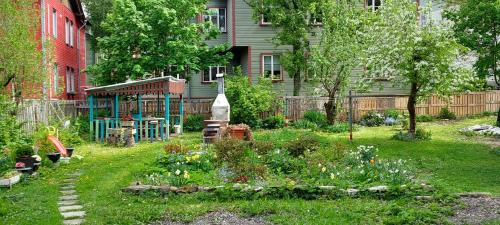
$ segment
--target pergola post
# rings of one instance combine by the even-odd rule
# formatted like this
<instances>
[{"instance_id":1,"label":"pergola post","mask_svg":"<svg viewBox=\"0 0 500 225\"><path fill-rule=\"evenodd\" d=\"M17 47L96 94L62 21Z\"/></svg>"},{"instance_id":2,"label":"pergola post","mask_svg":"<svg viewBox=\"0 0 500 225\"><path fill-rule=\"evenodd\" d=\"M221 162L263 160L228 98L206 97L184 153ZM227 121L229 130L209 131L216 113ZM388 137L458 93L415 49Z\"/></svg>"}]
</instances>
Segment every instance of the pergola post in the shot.
<instances>
[{"instance_id":1,"label":"pergola post","mask_svg":"<svg viewBox=\"0 0 500 225\"><path fill-rule=\"evenodd\" d=\"M165 94L164 93L165 99L165 116L166 132L166 136L165 134L166 140L169 140L170 130L170 97L169 93Z\"/></svg>"},{"instance_id":2,"label":"pergola post","mask_svg":"<svg viewBox=\"0 0 500 225\"><path fill-rule=\"evenodd\" d=\"M179 115L180 119L179 123L180 127L180 132L182 135L183 131L183 123L184 111L184 107L183 96L181 93L180 96L179 111L180 117Z\"/></svg>"},{"instance_id":3,"label":"pergola post","mask_svg":"<svg viewBox=\"0 0 500 225\"><path fill-rule=\"evenodd\" d=\"M117 95L115 95L114 104L115 108L114 110L115 124L115 128L118 128L119 126L119 96Z\"/></svg>"},{"instance_id":4,"label":"pergola post","mask_svg":"<svg viewBox=\"0 0 500 225\"><path fill-rule=\"evenodd\" d=\"M88 97L89 109L89 115L90 131L90 135L92 138L93 134L94 117L93 100L93 95L91 95Z\"/></svg>"}]
</instances>

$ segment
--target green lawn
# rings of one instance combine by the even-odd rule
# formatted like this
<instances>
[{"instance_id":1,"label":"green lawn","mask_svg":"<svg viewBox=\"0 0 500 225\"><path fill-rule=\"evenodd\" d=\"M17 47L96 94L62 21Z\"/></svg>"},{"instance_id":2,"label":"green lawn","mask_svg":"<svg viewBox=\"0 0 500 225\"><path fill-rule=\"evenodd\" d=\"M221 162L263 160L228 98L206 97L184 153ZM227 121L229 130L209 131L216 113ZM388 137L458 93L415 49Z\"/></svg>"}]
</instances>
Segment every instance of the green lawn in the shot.
<instances>
[{"instance_id":1,"label":"green lawn","mask_svg":"<svg viewBox=\"0 0 500 225\"><path fill-rule=\"evenodd\" d=\"M12 190L0 189L0 224L58 224L63 220L57 210L58 186L64 174L79 169L82 174L77 184L77 190L87 215L86 220L89 224L136 224L147 223L160 218L166 214L175 220L188 221L207 212L219 209L225 209L247 215L265 215L267 220L281 224L376 224L383 223L404 224L417 220L421 222L444 221L451 211L447 204L439 201L424 203L404 198L393 200L382 200L370 198L328 200L274 199L244 200L226 201L214 199L206 199L197 195L183 196L146 194L140 196L123 193L119 190L136 180L141 170L148 167L159 154L163 152L162 143L143 143L133 148L115 148L94 144L85 145L77 149L75 154L84 155L83 161L74 160L68 165L62 165L56 168L41 168L39 178L17 185ZM485 191L500 196L500 156L493 153L489 146L476 142L482 138L468 138L459 134L457 130L465 125L481 123L492 123L495 118L470 119L444 125L437 123L423 123L419 125L433 131L433 140L425 142L402 142L389 139L395 131L391 127L363 128L354 133L354 145L374 145L380 149L379 155L383 158L408 159L417 170L419 178L428 181L439 189L441 193L454 193L468 191ZM255 131L255 139L275 139L282 143L301 134L298 130ZM325 145L340 141L347 143L347 134L336 134L319 133ZM199 133L184 134L180 141L187 143L197 143L202 142Z\"/></svg>"}]
</instances>

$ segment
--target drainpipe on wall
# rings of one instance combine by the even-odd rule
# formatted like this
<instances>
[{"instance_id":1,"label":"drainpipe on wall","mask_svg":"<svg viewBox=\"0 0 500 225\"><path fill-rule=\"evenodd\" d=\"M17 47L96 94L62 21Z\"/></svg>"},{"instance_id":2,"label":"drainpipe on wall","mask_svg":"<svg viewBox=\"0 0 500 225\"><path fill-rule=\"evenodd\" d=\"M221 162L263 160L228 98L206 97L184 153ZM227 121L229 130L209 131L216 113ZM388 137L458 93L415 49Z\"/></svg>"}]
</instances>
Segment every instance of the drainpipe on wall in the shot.
<instances>
[{"instance_id":1,"label":"drainpipe on wall","mask_svg":"<svg viewBox=\"0 0 500 225\"><path fill-rule=\"evenodd\" d=\"M79 100L82 97L80 83L80 70L81 72L80 65L80 35L81 29L86 27L87 23L87 20L85 20L82 26L78 29L77 40L77 60L78 70L77 79L78 95Z\"/></svg>"},{"instance_id":2,"label":"drainpipe on wall","mask_svg":"<svg viewBox=\"0 0 500 225\"><path fill-rule=\"evenodd\" d=\"M42 74L44 74L45 78L43 81L42 90L42 98L43 102L42 107L42 121L46 126L48 123L48 93L46 67L47 64L46 59L46 48L45 43L46 39L45 34L46 36L45 28L46 30L45 19L45 0L41 0L40 6L41 22L41 38L42 44L41 42L42 50L42 64L43 62L42 70Z\"/></svg>"}]
</instances>

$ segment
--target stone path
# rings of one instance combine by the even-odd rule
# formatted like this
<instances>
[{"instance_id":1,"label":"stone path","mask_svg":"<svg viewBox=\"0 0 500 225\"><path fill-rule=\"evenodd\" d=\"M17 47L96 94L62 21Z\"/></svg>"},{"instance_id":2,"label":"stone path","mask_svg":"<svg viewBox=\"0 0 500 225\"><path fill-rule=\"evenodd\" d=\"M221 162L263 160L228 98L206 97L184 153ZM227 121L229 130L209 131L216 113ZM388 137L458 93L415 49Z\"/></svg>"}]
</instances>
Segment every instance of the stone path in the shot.
<instances>
[{"instance_id":1,"label":"stone path","mask_svg":"<svg viewBox=\"0 0 500 225\"><path fill-rule=\"evenodd\" d=\"M59 210L64 219L62 224L69 225L78 225L83 223L85 216L85 212L82 205L80 205L78 199L78 195L75 189L75 183L78 179L81 174L77 172L78 173L69 174L67 178L63 180L63 183L60 189L61 196L58 203Z\"/></svg>"}]
</instances>

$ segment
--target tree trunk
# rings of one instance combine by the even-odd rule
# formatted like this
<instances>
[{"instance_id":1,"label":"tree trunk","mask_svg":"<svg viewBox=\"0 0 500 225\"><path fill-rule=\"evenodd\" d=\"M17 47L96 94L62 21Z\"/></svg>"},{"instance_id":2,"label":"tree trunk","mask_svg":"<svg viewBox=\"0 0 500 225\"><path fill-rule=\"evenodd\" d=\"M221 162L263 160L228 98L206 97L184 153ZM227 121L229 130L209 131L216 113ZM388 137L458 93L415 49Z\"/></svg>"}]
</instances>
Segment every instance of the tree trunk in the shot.
<instances>
[{"instance_id":1,"label":"tree trunk","mask_svg":"<svg viewBox=\"0 0 500 225\"><path fill-rule=\"evenodd\" d=\"M416 132L416 110L417 90L417 84L415 83L411 83L411 88L410 95L408 99L407 108L409 112L409 128L408 132L410 136L414 137Z\"/></svg>"},{"instance_id":2,"label":"tree trunk","mask_svg":"<svg viewBox=\"0 0 500 225\"><path fill-rule=\"evenodd\" d=\"M332 125L335 124L337 113L337 103L335 98L330 97L330 99L324 105L326 113L327 118L327 122Z\"/></svg>"},{"instance_id":3,"label":"tree trunk","mask_svg":"<svg viewBox=\"0 0 500 225\"><path fill-rule=\"evenodd\" d=\"M298 96L300 95L301 83L301 71L300 69L296 69L292 72L293 71L288 71L290 72L290 76L293 77L293 96ZM293 57L293 61L297 61L295 57L297 57L297 52L300 48L300 46L295 46L294 44L292 51ZM295 68L300 68L300 66L298 65L294 65Z\"/></svg>"}]
</instances>

